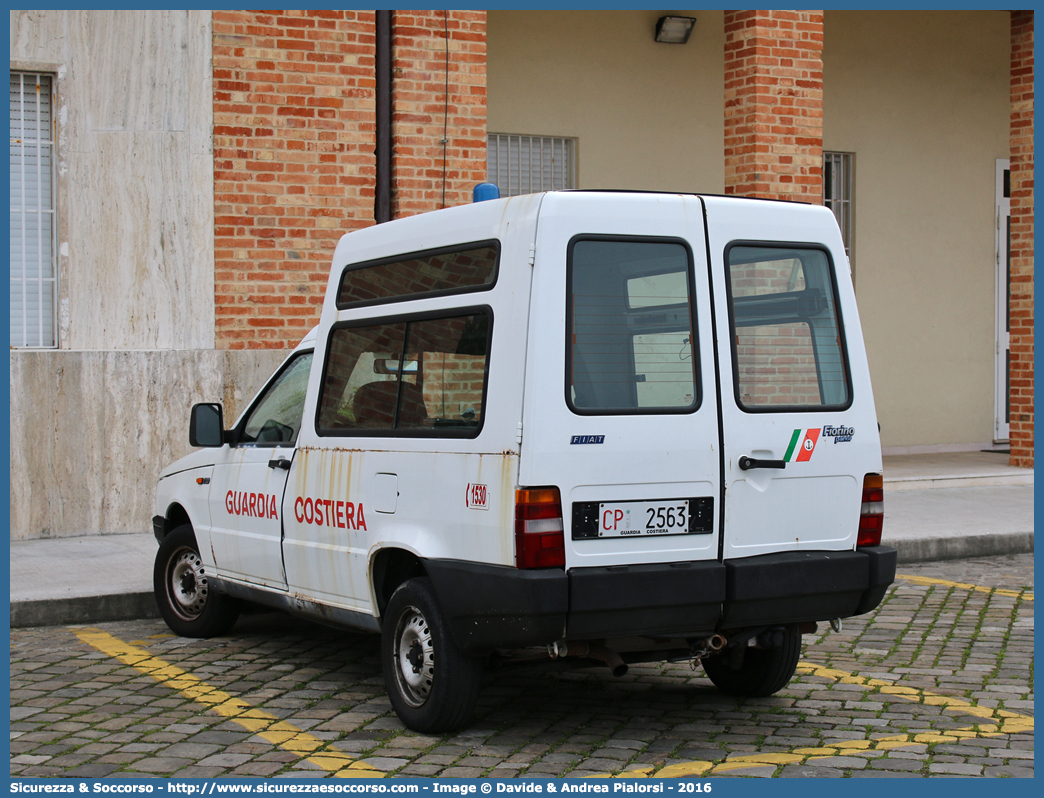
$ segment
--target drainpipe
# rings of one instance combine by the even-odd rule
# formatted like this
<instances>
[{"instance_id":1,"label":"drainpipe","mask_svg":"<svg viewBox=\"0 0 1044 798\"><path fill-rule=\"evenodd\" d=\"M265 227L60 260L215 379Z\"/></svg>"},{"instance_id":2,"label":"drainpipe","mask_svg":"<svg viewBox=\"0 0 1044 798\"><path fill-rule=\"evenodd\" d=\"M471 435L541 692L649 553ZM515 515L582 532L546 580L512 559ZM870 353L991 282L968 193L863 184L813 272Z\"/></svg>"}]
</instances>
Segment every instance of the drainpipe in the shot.
<instances>
[{"instance_id":1,"label":"drainpipe","mask_svg":"<svg viewBox=\"0 0 1044 798\"><path fill-rule=\"evenodd\" d=\"M391 220L392 154L391 120L392 114L392 58L391 35L392 18L390 10L376 10L376 51L375 55L376 107L376 173L374 214L375 222L379 224Z\"/></svg>"}]
</instances>

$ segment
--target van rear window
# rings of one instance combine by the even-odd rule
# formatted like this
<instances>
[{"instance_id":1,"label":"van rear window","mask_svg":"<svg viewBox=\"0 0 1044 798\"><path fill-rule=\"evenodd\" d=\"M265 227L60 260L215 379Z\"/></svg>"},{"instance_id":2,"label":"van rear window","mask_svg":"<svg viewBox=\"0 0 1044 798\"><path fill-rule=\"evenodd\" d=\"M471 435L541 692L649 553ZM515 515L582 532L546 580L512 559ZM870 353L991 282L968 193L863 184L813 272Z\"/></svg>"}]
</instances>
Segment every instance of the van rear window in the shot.
<instances>
[{"instance_id":1,"label":"van rear window","mask_svg":"<svg viewBox=\"0 0 1044 798\"><path fill-rule=\"evenodd\" d=\"M599 236L582 236L571 241L568 264L570 299L568 304L567 399L572 411L582 414L689 412L698 406L698 370L691 303L692 285L692 257L686 244L677 239L614 238Z\"/></svg>"},{"instance_id":2,"label":"van rear window","mask_svg":"<svg viewBox=\"0 0 1044 798\"><path fill-rule=\"evenodd\" d=\"M464 315L445 317L423 316L377 323L340 325L332 330L319 400L317 428L320 435L398 434L443 437L474 437L481 429L487 380L487 365L492 323L491 312L483 308Z\"/></svg>"},{"instance_id":3,"label":"van rear window","mask_svg":"<svg viewBox=\"0 0 1044 798\"><path fill-rule=\"evenodd\" d=\"M453 247L414 253L393 258L347 266L342 274L336 301L338 309L449 294L490 289L495 283L499 258L499 244L495 240Z\"/></svg>"},{"instance_id":4,"label":"van rear window","mask_svg":"<svg viewBox=\"0 0 1044 798\"><path fill-rule=\"evenodd\" d=\"M822 249L773 245L733 244L726 252L736 400L741 408L752 411L844 409L851 403L851 395L843 333L839 314L833 270L827 253Z\"/></svg>"}]
</instances>

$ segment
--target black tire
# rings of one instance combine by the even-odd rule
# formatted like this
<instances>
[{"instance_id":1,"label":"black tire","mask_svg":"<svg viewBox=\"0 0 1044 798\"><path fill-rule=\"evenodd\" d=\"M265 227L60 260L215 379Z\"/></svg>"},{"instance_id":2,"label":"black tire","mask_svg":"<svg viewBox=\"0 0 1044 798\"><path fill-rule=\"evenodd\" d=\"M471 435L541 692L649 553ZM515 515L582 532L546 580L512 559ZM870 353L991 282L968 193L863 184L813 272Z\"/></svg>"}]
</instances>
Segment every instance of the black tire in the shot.
<instances>
[{"instance_id":1,"label":"black tire","mask_svg":"<svg viewBox=\"0 0 1044 798\"><path fill-rule=\"evenodd\" d=\"M453 642L429 578L414 578L397 587L389 601L383 622L381 653L386 688L394 710L403 723L412 730L424 733L436 733L458 729L469 721L477 703L484 669L484 658L463 654Z\"/></svg>"},{"instance_id":2,"label":"black tire","mask_svg":"<svg viewBox=\"0 0 1044 798\"><path fill-rule=\"evenodd\" d=\"M206 571L199 554L192 526L184 525L171 531L160 544L154 567L154 592L161 615L172 631L183 637L207 638L222 635L232 627L239 615L239 603L234 599L216 592L208 582Z\"/></svg>"},{"instance_id":3,"label":"black tire","mask_svg":"<svg viewBox=\"0 0 1044 798\"><path fill-rule=\"evenodd\" d=\"M757 648L749 647L745 650L741 666L737 669L731 668L730 655L727 649L721 654L701 660L703 667L713 684L723 693L736 696L762 697L772 695L789 683L795 673L801 650L801 635L796 626L790 626L785 629L783 644L772 648Z\"/></svg>"}]
</instances>

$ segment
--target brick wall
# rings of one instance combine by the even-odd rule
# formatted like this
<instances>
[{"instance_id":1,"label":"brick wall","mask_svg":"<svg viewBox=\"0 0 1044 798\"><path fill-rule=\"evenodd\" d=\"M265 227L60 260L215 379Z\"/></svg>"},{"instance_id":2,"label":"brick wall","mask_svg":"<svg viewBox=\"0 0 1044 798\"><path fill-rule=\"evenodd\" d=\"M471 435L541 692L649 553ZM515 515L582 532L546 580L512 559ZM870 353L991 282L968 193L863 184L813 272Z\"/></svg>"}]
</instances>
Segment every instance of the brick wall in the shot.
<instances>
[{"instance_id":1,"label":"brick wall","mask_svg":"<svg viewBox=\"0 0 1044 798\"><path fill-rule=\"evenodd\" d=\"M473 185L486 180L486 15L484 11L396 11L393 16L393 133L395 154L392 211L395 218L471 202ZM446 104L447 46L449 92ZM446 140L444 167L444 129Z\"/></svg>"},{"instance_id":2,"label":"brick wall","mask_svg":"<svg viewBox=\"0 0 1044 798\"><path fill-rule=\"evenodd\" d=\"M215 11L213 15L216 346L220 348L291 348L318 319L334 250L342 234L374 223L375 139L375 15L373 11ZM470 202L471 187L485 177L485 12L422 12L393 13L393 216L408 215L442 207L446 29L449 33L449 95L446 206Z\"/></svg>"},{"instance_id":3,"label":"brick wall","mask_svg":"<svg viewBox=\"0 0 1044 798\"><path fill-rule=\"evenodd\" d=\"M1034 461L1033 449L1034 433L1033 411L1034 311L1033 273L1034 237L1033 233L1034 101L1034 11L1011 11L1011 106L1010 129L1011 211L1010 381L1010 418L1011 464L1032 468Z\"/></svg>"},{"instance_id":4,"label":"brick wall","mask_svg":"<svg viewBox=\"0 0 1044 798\"><path fill-rule=\"evenodd\" d=\"M798 200L820 204L822 200L822 143L823 77L822 73L823 11L726 11L725 16L725 194Z\"/></svg>"},{"instance_id":5,"label":"brick wall","mask_svg":"<svg viewBox=\"0 0 1044 798\"><path fill-rule=\"evenodd\" d=\"M373 222L374 134L374 13L370 11L215 11L213 15L216 339L218 348L280 348L294 345L317 320L328 275L330 258L340 234Z\"/></svg>"}]
</instances>

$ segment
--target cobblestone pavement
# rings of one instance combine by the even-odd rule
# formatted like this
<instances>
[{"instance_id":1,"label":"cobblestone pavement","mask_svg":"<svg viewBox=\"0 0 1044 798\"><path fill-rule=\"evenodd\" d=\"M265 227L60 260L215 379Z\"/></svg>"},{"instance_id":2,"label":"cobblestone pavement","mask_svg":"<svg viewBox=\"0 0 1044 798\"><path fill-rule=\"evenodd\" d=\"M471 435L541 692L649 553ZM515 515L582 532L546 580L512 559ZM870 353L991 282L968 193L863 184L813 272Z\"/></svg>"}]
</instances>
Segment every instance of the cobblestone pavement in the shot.
<instances>
[{"instance_id":1,"label":"cobblestone pavement","mask_svg":"<svg viewBox=\"0 0 1044 798\"><path fill-rule=\"evenodd\" d=\"M500 671L489 675L475 720L469 730L446 736L424 736L403 729L384 694L376 637L341 633L268 612L243 616L229 637L206 641L176 638L158 621L110 623L100 627L16 629L11 634L11 775L19 776L141 777L283 776L288 777L366 776L548 777L561 775L818 777L1033 776L1033 637L1032 554L1007 557L901 566L899 578L878 611L806 637L798 674L787 688L769 699L724 698L688 663L635 666L618 680L604 671Z\"/></svg>"}]
</instances>

